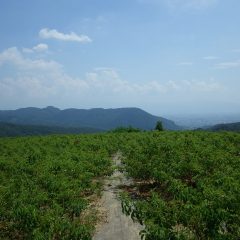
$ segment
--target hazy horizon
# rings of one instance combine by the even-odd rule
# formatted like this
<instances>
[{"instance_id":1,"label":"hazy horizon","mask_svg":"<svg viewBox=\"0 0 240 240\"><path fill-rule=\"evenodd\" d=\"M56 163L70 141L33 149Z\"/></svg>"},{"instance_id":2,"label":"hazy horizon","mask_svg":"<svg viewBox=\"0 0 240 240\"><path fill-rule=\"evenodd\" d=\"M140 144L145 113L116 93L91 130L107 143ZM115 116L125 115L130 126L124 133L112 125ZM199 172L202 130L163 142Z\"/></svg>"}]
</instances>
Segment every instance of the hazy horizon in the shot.
<instances>
[{"instance_id":1,"label":"hazy horizon","mask_svg":"<svg viewBox=\"0 0 240 240\"><path fill-rule=\"evenodd\" d=\"M5 110L26 107L39 107L54 106L61 109L70 108L77 108L81 109L100 108L138 107L152 114L162 116L172 115L211 114L229 114L240 113L239 77L240 73L240 34L239 29L240 17L239 13L240 2L236 0L225 1L215 0L134 0L112 1L108 0L100 1L94 0L88 1L74 0L70 2L63 0L50 2L46 0L33 2L12 0L0 3L0 105L0 109Z\"/></svg>"}]
</instances>

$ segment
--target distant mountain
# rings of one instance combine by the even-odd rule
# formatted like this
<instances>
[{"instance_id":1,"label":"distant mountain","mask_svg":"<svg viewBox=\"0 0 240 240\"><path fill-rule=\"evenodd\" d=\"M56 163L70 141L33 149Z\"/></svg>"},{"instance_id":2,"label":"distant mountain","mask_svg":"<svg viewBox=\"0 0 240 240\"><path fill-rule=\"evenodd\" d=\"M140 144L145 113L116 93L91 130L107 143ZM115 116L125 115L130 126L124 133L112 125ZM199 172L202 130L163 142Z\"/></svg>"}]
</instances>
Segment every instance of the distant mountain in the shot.
<instances>
[{"instance_id":1,"label":"distant mountain","mask_svg":"<svg viewBox=\"0 0 240 240\"><path fill-rule=\"evenodd\" d=\"M149 130L154 129L157 121L161 120L165 129L176 130L181 129L173 121L160 117L155 116L148 113L138 108L129 108L107 109L98 108L86 110L84 109L69 109L61 110L52 106L41 109L39 108L28 107L30 108L23 108L15 110L4 110L0 111L0 122L5 122L14 124L35 125L55 126L64 127L83 127L100 129L104 130L108 130L113 129L120 126L124 127L129 126L145 130Z\"/></svg>"},{"instance_id":2,"label":"distant mountain","mask_svg":"<svg viewBox=\"0 0 240 240\"><path fill-rule=\"evenodd\" d=\"M166 115L165 117L174 121L177 125L184 126L185 129L187 129L206 128L208 126L213 126L218 124L240 122L240 113L222 113L216 114L218 113L213 113L209 114L209 113L204 114L198 113L200 114L178 114Z\"/></svg>"},{"instance_id":3,"label":"distant mountain","mask_svg":"<svg viewBox=\"0 0 240 240\"><path fill-rule=\"evenodd\" d=\"M232 123L222 124L218 124L207 128L206 130L217 131L233 131L240 132L240 122L236 122L238 123Z\"/></svg>"},{"instance_id":4,"label":"distant mountain","mask_svg":"<svg viewBox=\"0 0 240 240\"><path fill-rule=\"evenodd\" d=\"M0 122L0 137L5 137L26 136L40 135L59 134L74 134L87 133L91 133L102 132L102 130L90 128L69 128L53 126L48 126L28 125L18 125L10 123L6 123Z\"/></svg>"}]
</instances>

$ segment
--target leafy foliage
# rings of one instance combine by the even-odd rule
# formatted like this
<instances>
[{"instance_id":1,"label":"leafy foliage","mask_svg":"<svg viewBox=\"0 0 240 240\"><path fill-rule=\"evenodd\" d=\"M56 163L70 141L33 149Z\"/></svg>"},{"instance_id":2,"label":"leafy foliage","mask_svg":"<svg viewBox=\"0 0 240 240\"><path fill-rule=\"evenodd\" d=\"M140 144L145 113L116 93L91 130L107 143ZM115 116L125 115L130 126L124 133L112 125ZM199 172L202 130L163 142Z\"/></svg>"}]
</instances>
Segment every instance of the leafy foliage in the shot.
<instances>
[{"instance_id":1,"label":"leafy foliage","mask_svg":"<svg viewBox=\"0 0 240 240\"><path fill-rule=\"evenodd\" d=\"M240 239L240 164L240 135L232 133L183 132L166 132L160 133L155 132L153 133L147 133L137 134L133 137L123 146L122 150L126 157L124 161L126 170L135 179L142 184L138 184L138 196L122 196L123 210L134 219L144 224L146 228L142 233L148 239ZM148 186L147 192L141 192L141 186Z\"/></svg>"},{"instance_id":2,"label":"leafy foliage","mask_svg":"<svg viewBox=\"0 0 240 240\"><path fill-rule=\"evenodd\" d=\"M155 130L159 131L163 131L163 126L161 121L157 121L155 128Z\"/></svg>"},{"instance_id":3,"label":"leafy foliage","mask_svg":"<svg viewBox=\"0 0 240 240\"><path fill-rule=\"evenodd\" d=\"M135 128L134 128L131 126L127 127L119 127L112 130L109 132L116 133L126 133L137 132L141 132L141 129Z\"/></svg>"},{"instance_id":4,"label":"leafy foliage","mask_svg":"<svg viewBox=\"0 0 240 240\"><path fill-rule=\"evenodd\" d=\"M80 136L60 136L5 139L0 139L0 239L91 239L91 235L94 228L94 216L86 215L85 211L91 202L91 197L97 194L101 191L101 183L100 178L111 173L111 162L109 157L109 153L103 145L106 144L101 135L84 135Z\"/></svg>"},{"instance_id":5,"label":"leafy foliage","mask_svg":"<svg viewBox=\"0 0 240 240\"><path fill-rule=\"evenodd\" d=\"M139 233L148 240L163 239L227 239L231 240L240 238L240 139L240 134L225 132L219 133L195 131L183 132L133 132L129 134L124 132L88 135L9 138L0 139L0 239L91 239L96 219L96 215L88 213L94 197L102 191L101 179L112 172L110 156L118 150L122 151L124 167L129 176L135 179L134 191L125 192L121 195L123 211L146 227Z\"/></svg>"}]
</instances>

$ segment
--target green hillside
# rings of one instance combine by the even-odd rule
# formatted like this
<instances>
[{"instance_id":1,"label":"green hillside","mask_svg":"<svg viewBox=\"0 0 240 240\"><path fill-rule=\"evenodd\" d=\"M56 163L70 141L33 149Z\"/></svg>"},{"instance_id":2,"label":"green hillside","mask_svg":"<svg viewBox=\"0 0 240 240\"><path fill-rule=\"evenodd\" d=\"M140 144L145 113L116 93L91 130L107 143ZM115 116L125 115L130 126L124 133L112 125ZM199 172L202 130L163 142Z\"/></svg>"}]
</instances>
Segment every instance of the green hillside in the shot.
<instances>
[{"instance_id":1,"label":"green hillside","mask_svg":"<svg viewBox=\"0 0 240 240\"><path fill-rule=\"evenodd\" d=\"M102 132L103 130L91 128L84 127L80 128L76 128L70 127L69 128L65 127L50 126L32 125L20 125L0 122L0 137L4 137L25 136L33 136L40 135L61 134L72 134L89 133L93 133Z\"/></svg>"},{"instance_id":2,"label":"green hillside","mask_svg":"<svg viewBox=\"0 0 240 240\"><path fill-rule=\"evenodd\" d=\"M113 170L111 155L121 150L123 164L121 168L133 179L132 185L121 187L125 191L121 196L123 211L137 222L144 223L145 229L140 233L146 240L161 239L240 239L240 160L239 149L240 137L239 133L223 132L219 133L194 131L178 132L165 131L161 132L104 133L100 134L64 135L9 138L0 138L0 239L8 240L13 239L81 239L88 240L92 239L95 227L100 217L96 203L102 193L104 177L111 174Z\"/></svg>"},{"instance_id":3,"label":"green hillside","mask_svg":"<svg viewBox=\"0 0 240 240\"><path fill-rule=\"evenodd\" d=\"M221 124L219 124L215 125L209 128L208 129L208 130L217 131L229 131L240 132L240 122L235 123Z\"/></svg>"},{"instance_id":4,"label":"green hillside","mask_svg":"<svg viewBox=\"0 0 240 240\"><path fill-rule=\"evenodd\" d=\"M109 130L113 129L117 127L126 127L131 126L135 128L139 128L143 130L149 130L154 129L155 125L157 121L162 121L163 125L165 129L177 130L182 129L173 122L173 121L160 117L152 115L138 108L129 108L107 109L98 108L86 110L87 109L69 109L61 110L57 108L53 107L48 107L43 109L37 108L25 108L14 110L10 110L0 111L0 122L6 122L14 124L33 125L38 125L53 126L81 128L85 127L90 128L98 129Z\"/></svg>"}]
</instances>

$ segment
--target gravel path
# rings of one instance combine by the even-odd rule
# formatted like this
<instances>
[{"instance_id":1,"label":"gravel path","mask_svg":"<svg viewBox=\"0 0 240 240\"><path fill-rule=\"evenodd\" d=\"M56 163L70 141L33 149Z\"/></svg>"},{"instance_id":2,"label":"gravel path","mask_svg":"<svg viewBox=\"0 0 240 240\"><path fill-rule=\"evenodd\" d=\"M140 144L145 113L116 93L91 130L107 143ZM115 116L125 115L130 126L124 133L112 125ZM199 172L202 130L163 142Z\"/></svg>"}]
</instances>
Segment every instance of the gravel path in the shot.
<instances>
[{"instance_id":1,"label":"gravel path","mask_svg":"<svg viewBox=\"0 0 240 240\"><path fill-rule=\"evenodd\" d=\"M117 198L119 191L119 186L124 185L128 185L132 182L126 178L123 173L122 173L117 170L115 170L112 176L109 177L105 182L105 186L103 195L100 204L101 211L105 212L106 218L106 222L101 224L97 227L97 231L92 240L140 240L139 231L143 229L141 225L132 221L130 217L128 217L122 213L121 203ZM114 164L117 166L121 165L121 154L117 153L113 158Z\"/></svg>"}]
</instances>

